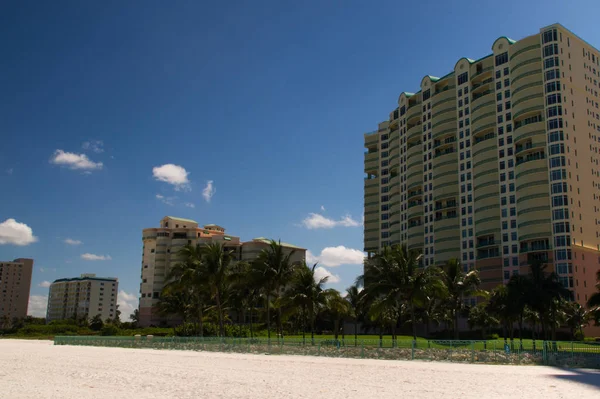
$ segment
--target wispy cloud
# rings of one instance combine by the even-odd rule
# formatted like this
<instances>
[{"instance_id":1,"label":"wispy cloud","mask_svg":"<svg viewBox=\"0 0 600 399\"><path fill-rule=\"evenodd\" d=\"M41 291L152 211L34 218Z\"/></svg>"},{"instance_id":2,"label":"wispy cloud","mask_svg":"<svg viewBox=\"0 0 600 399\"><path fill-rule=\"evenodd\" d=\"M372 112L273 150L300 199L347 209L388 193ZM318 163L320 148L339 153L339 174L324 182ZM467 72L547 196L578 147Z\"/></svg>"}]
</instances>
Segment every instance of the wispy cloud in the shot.
<instances>
[{"instance_id":1,"label":"wispy cloud","mask_svg":"<svg viewBox=\"0 0 600 399\"><path fill-rule=\"evenodd\" d=\"M50 287L51 283L52 282L47 281L43 281L37 285L39 286L37 287L41 287L45 288Z\"/></svg>"},{"instance_id":2,"label":"wispy cloud","mask_svg":"<svg viewBox=\"0 0 600 399\"><path fill-rule=\"evenodd\" d=\"M156 194L155 197L158 200L163 203L167 205L172 206L174 205L174 201L178 198L176 197L165 197L165 196L160 194Z\"/></svg>"},{"instance_id":3,"label":"wispy cloud","mask_svg":"<svg viewBox=\"0 0 600 399\"><path fill-rule=\"evenodd\" d=\"M214 182L213 180L209 180L204 188L202 192L202 196L203 196L206 202L210 202L212 198L216 192L216 187L214 186Z\"/></svg>"},{"instance_id":4,"label":"wispy cloud","mask_svg":"<svg viewBox=\"0 0 600 399\"><path fill-rule=\"evenodd\" d=\"M323 213L325 210L326 210L323 204L322 206L321 204L320 208Z\"/></svg>"},{"instance_id":5,"label":"wispy cloud","mask_svg":"<svg viewBox=\"0 0 600 399\"><path fill-rule=\"evenodd\" d=\"M167 183L173 185L175 190L178 191L182 190L185 191L190 189L190 182L188 178L189 173L181 166L173 164L164 164L164 165L153 167L153 176L155 180Z\"/></svg>"},{"instance_id":6,"label":"wispy cloud","mask_svg":"<svg viewBox=\"0 0 600 399\"><path fill-rule=\"evenodd\" d=\"M12 175L14 171L14 169L12 168L8 168L6 171L6 172L8 175Z\"/></svg>"},{"instance_id":7,"label":"wispy cloud","mask_svg":"<svg viewBox=\"0 0 600 399\"><path fill-rule=\"evenodd\" d=\"M104 163L100 162L94 162L88 158L86 154L79 154L67 152L57 149L53 155L50 160L50 163L66 167L73 170L81 170L89 172L93 170L97 170L102 169Z\"/></svg>"},{"instance_id":8,"label":"wispy cloud","mask_svg":"<svg viewBox=\"0 0 600 399\"><path fill-rule=\"evenodd\" d=\"M191 203L185 203L185 206L191 208L195 208L195 204Z\"/></svg>"},{"instance_id":9,"label":"wispy cloud","mask_svg":"<svg viewBox=\"0 0 600 399\"><path fill-rule=\"evenodd\" d=\"M360 250L344 247L346 246L338 246L334 247L327 247L323 249L319 255L315 255L310 251L306 251L306 260L308 264L320 263L321 265L329 267L336 267L341 265L350 264L354 265L363 264L364 258L364 253Z\"/></svg>"},{"instance_id":10,"label":"wispy cloud","mask_svg":"<svg viewBox=\"0 0 600 399\"><path fill-rule=\"evenodd\" d=\"M0 224L0 245L8 245L27 246L39 240L33 234L32 228L27 225L28 224L18 222L14 219L10 218L1 223Z\"/></svg>"},{"instance_id":11,"label":"wispy cloud","mask_svg":"<svg viewBox=\"0 0 600 399\"><path fill-rule=\"evenodd\" d=\"M301 223L302 226L308 229L328 229L336 227L355 227L362 226L360 222L352 218L352 216L348 214L337 220L332 219L317 213L310 213Z\"/></svg>"},{"instance_id":12,"label":"wispy cloud","mask_svg":"<svg viewBox=\"0 0 600 399\"><path fill-rule=\"evenodd\" d=\"M108 261L112 259L109 255L98 255L89 253L85 253L81 255L81 259L89 261Z\"/></svg>"},{"instance_id":13,"label":"wispy cloud","mask_svg":"<svg viewBox=\"0 0 600 399\"><path fill-rule=\"evenodd\" d=\"M104 146L103 141L99 140L89 140L91 141L87 141L82 144L82 149L86 150L87 151L91 151L97 153L103 153L104 151Z\"/></svg>"},{"instance_id":14,"label":"wispy cloud","mask_svg":"<svg viewBox=\"0 0 600 399\"><path fill-rule=\"evenodd\" d=\"M64 240L64 244L65 243L69 245L73 245L74 246L83 244L83 242L82 241L69 238L68 238Z\"/></svg>"}]
</instances>

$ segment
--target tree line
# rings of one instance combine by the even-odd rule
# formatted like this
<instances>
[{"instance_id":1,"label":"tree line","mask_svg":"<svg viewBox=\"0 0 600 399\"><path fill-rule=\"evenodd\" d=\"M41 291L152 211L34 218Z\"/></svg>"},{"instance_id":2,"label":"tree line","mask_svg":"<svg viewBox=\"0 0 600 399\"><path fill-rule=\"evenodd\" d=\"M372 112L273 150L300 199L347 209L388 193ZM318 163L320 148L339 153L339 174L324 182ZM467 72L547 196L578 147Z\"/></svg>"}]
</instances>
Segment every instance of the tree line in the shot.
<instances>
[{"instance_id":1,"label":"tree line","mask_svg":"<svg viewBox=\"0 0 600 399\"><path fill-rule=\"evenodd\" d=\"M180 261L170 269L158 303L160 313L187 328L187 334L204 335L206 320L217 325L217 335L224 336L231 325L250 326L250 337L257 334L256 329L265 328L268 337L301 332L304 338L308 332L314 340L317 323L323 329L330 329L337 339L346 321L353 321L356 340L359 323L364 331L370 329L391 333L393 338L410 326L412 335L416 339L419 326L425 326L425 336L430 336L430 327L452 331L453 339L460 339L459 319L466 318L471 329L480 329L484 339L491 329L502 329L504 337L514 338L515 325L521 340L527 326L534 338L555 340L558 327L568 327L573 337L583 335L582 328L593 321L600 324L600 288L589 300L587 310L569 299L570 293L561 284L556 274L547 270L545 264L533 262L527 275L513 275L507 283L488 292L480 288L481 281L477 270L465 270L458 260L451 260L442 266L422 267L421 255L402 246L387 247L370 259L365 259L364 273L343 293L325 286L329 278L315 278L316 265L291 262L294 251L288 249L272 239L253 262L235 261L234 252L219 243L185 246L179 251Z\"/></svg>"}]
</instances>

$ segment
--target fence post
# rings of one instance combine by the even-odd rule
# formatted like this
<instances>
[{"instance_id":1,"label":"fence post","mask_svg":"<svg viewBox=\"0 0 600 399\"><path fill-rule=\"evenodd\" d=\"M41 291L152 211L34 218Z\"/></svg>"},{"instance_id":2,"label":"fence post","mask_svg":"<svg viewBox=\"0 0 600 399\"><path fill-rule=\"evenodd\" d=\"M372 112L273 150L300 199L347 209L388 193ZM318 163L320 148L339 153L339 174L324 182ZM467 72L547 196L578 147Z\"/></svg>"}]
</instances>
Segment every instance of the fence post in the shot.
<instances>
[{"instance_id":1,"label":"fence post","mask_svg":"<svg viewBox=\"0 0 600 399\"><path fill-rule=\"evenodd\" d=\"M319 342L318 347L318 356L320 356L321 348L321 342Z\"/></svg>"},{"instance_id":2,"label":"fence post","mask_svg":"<svg viewBox=\"0 0 600 399\"><path fill-rule=\"evenodd\" d=\"M474 341L471 341L471 363L474 363L474 354L475 352Z\"/></svg>"},{"instance_id":3,"label":"fence post","mask_svg":"<svg viewBox=\"0 0 600 399\"><path fill-rule=\"evenodd\" d=\"M414 360L415 358L415 346L416 342L413 338L411 347L411 360Z\"/></svg>"},{"instance_id":4,"label":"fence post","mask_svg":"<svg viewBox=\"0 0 600 399\"><path fill-rule=\"evenodd\" d=\"M361 340L361 358L364 358L364 340Z\"/></svg>"},{"instance_id":5,"label":"fence post","mask_svg":"<svg viewBox=\"0 0 600 399\"><path fill-rule=\"evenodd\" d=\"M575 342L571 341L571 349L572 357L572 361L574 361L574 343Z\"/></svg>"}]
</instances>

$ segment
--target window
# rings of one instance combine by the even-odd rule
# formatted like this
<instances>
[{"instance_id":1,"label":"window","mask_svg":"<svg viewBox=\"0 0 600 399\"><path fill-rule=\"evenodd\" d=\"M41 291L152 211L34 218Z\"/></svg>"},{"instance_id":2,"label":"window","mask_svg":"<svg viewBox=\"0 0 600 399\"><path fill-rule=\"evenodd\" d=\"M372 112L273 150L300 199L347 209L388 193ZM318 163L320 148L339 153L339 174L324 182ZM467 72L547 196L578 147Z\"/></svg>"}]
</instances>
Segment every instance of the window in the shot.
<instances>
[{"instance_id":1,"label":"window","mask_svg":"<svg viewBox=\"0 0 600 399\"><path fill-rule=\"evenodd\" d=\"M495 65L498 66L504 64L508 62L508 54L509 53L505 52L495 57Z\"/></svg>"},{"instance_id":2,"label":"window","mask_svg":"<svg viewBox=\"0 0 600 399\"><path fill-rule=\"evenodd\" d=\"M544 49L544 57L548 57L550 56L559 54L558 48L558 44L554 43L555 44L550 44L545 46Z\"/></svg>"},{"instance_id":3,"label":"window","mask_svg":"<svg viewBox=\"0 0 600 399\"><path fill-rule=\"evenodd\" d=\"M467 82L468 80L468 73L466 72L458 76L458 85L461 85Z\"/></svg>"}]
</instances>

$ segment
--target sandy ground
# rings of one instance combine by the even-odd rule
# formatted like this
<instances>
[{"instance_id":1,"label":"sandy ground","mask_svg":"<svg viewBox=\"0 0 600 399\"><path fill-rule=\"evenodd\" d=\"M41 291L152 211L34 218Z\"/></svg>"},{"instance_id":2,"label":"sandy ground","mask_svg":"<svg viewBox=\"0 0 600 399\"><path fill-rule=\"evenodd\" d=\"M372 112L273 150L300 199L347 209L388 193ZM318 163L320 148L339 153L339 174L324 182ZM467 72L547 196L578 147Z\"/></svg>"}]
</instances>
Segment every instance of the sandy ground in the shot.
<instances>
[{"instance_id":1,"label":"sandy ground","mask_svg":"<svg viewBox=\"0 0 600 399\"><path fill-rule=\"evenodd\" d=\"M278 356L88 347L53 346L51 341L0 340L0 398L161 398L337 398L545 398L600 398L600 372L589 370L568 370L539 366L505 366L373 360L345 359L292 356Z\"/></svg>"}]
</instances>

